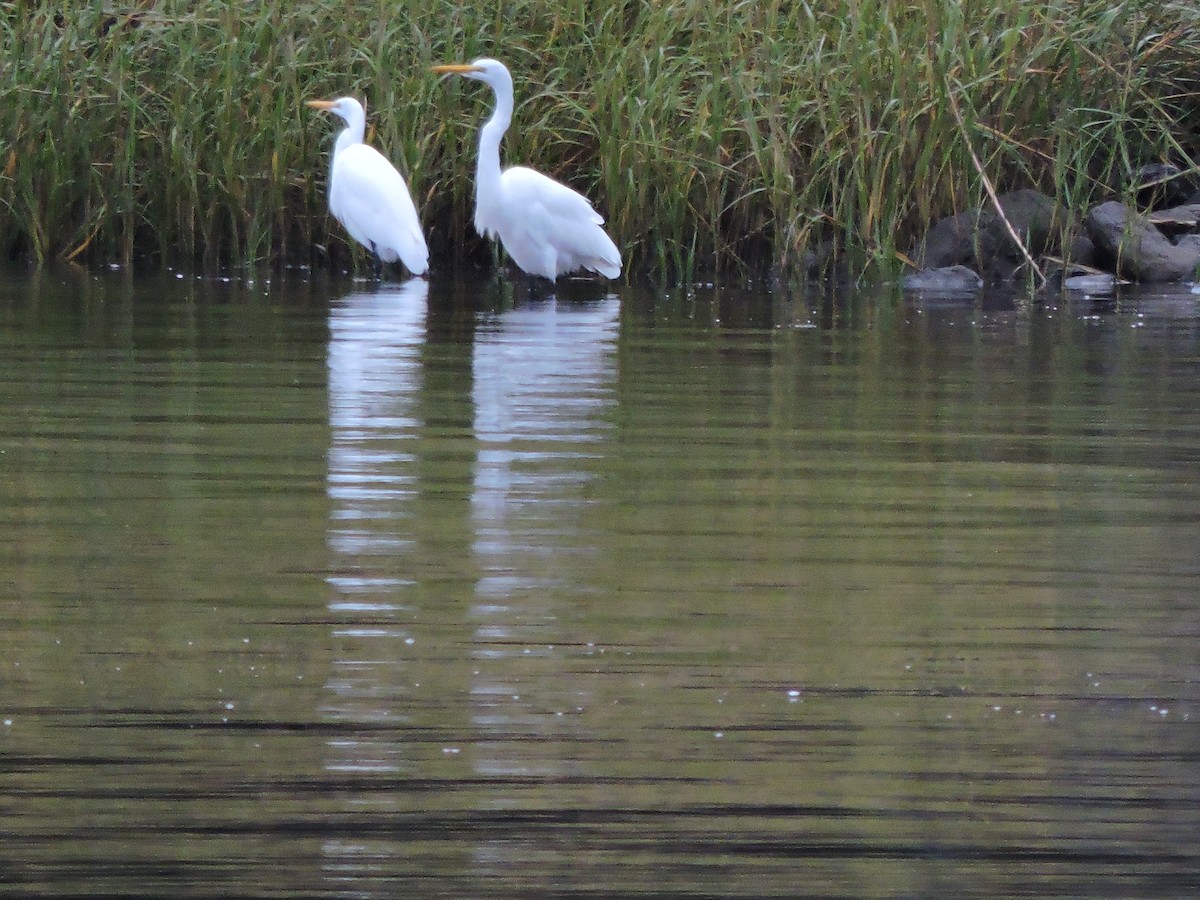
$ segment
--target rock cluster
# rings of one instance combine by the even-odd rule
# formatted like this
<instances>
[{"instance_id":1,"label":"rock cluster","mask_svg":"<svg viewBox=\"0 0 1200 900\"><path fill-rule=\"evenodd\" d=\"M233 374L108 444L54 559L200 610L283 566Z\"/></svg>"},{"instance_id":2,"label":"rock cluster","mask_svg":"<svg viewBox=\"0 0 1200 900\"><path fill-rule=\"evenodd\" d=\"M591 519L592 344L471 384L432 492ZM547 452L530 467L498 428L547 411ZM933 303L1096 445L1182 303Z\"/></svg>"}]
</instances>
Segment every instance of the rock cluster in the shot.
<instances>
[{"instance_id":1,"label":"rock cluster","mask_svg":"<svg viewBox=\"0 0 1200 900\"><path fill-rule=\"evenodd\" d=\"M1027 268L1026 250L1057 286L1097 292L1121 279L1146 283L1182 282L1200 277L1200 191L1173 166L1147 166L1140 171L1132 205L1113 200L1100 203L1079 219L1036 190L1021 190L998 197L998 203L954 215L936 223L909 253L919 270L904 278L905 289L919 292L976 290L986 283L1003 283L1020 276ZM1013 238L1012 231L1021 239L1025 251Z\"/></svg>"}]
</instances>

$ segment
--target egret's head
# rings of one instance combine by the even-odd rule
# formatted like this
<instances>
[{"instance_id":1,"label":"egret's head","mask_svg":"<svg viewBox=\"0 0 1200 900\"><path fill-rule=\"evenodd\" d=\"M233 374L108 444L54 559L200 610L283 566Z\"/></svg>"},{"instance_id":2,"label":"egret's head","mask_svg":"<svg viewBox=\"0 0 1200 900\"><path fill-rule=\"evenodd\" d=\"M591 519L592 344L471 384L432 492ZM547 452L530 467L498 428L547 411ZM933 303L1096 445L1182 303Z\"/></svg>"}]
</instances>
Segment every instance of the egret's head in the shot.
<instances>
[{"instance_id":1,"label":"egret's head","mask_svg":"<svg viewBox=\"0 0 1200 900\"><path fill-rule=\"evenodd\" d=\"M310 100L305 103L311 108L330 112L340 117L348 123L365 119L365 112L359 101L351 97L343 97L333 100Z\"/></svg>"},{"instance_id":2,"label":"egret's head","mask_svg":"<svg viewBox=\"0 0 1200 900\"><path fill-rule=\"evenodd\" d=\"M506 85L511 92L512 79L508 69L499 61L487 57L477 59L467 64L459 64L439 65L432 67L432 71L439 74L455 74L487 83L495 89Z\"/></svg>"}]
</instances>

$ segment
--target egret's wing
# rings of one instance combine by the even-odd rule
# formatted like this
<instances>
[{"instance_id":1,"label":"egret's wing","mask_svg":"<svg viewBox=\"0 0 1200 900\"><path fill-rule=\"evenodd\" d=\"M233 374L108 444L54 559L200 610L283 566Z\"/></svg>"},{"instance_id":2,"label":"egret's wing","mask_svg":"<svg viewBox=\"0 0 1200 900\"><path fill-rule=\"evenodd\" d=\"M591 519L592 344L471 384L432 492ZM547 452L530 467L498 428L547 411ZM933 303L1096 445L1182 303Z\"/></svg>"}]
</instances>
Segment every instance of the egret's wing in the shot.
<instances>
[{"instance_id":1,"label":"egret's wing","mask_svg":"<svg viewBox=\"0 0 1200 900\"><path fill-rule=\"evenodd\" d=\"M590 222L603 225L604 218L596 212L587 198L571 188L531 168L515 166L506 170L502 175L506 191L514 201L520 204L536 204L542 206L548 215L565 222Z\"/></svg>"},{"instance_id":2,"label":"egret's wing","mask_svg":"<svg viewBox=\"0 0 1200 900\"><path fill-rule=\"evenodd\" d=\"M523 167L514 167L504 171L503 180L506 196L513 209L521 211L526 240L532 249L546 244L554 250L556 275L583 267L611 278L619 276L621 268L620 252L602 227L604 219L584 196L563 184L537 171Z\"/></svg>"},{"instance_id":3,"label":"egret's wing","mask_svg":"<svg viewBox=\"0 0 1200 900\"><path fill-rule=\"evenodd\" d=\"M428 251L414 203L404 179L385 157L369 145L357 144L346 148L338 156L333 167L330 194L330 210L354 238L389 262L399 258L413 274L423 274L428 269Z\"/></svg>"}]
</instances>

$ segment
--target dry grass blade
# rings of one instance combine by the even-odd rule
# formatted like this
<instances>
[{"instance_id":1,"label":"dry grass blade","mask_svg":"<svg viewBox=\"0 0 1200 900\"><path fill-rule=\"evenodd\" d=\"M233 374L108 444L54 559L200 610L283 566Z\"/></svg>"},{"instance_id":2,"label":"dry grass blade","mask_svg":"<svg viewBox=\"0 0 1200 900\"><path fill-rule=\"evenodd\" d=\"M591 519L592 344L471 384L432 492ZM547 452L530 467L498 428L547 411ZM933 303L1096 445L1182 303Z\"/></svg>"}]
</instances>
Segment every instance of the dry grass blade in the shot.
<instances>
[{"instance_id":1,"label":"dry grass blade","mask_svg":"<svg viewBox=\"0 0 1200 900\"><path fill-rule=\"evenodd\" d=\"M1024 240L1017 231L1006 214L997 192L974 148L970 133L963 117L953 86L947 84L947 95L964 144L990 200L994 210L1032 271L1036 274L1038 285L1044 284L1046 279L1045 275L1030 252Z\"/></svg>"}]
</instances>

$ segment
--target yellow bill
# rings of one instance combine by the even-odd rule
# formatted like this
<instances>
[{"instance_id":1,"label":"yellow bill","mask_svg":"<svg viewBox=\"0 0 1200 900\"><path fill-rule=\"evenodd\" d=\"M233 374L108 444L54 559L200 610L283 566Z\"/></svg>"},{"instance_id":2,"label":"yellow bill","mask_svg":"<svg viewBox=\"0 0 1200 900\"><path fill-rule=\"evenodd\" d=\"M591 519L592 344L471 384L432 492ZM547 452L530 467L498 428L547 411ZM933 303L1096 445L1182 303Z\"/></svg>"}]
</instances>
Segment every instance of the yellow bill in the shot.
<instances>
[{"instance_id":1,"label":"yellow bill","mask_svg":"<svg viewBox=\"0 0 1200 900\"><path fill-rule=\"evenodd\" d=\"M433 66L430 71L439 74L466 74L472 72L484 71L481 67L471 64L445 64Z\"/></svg>"}]
</instances>

